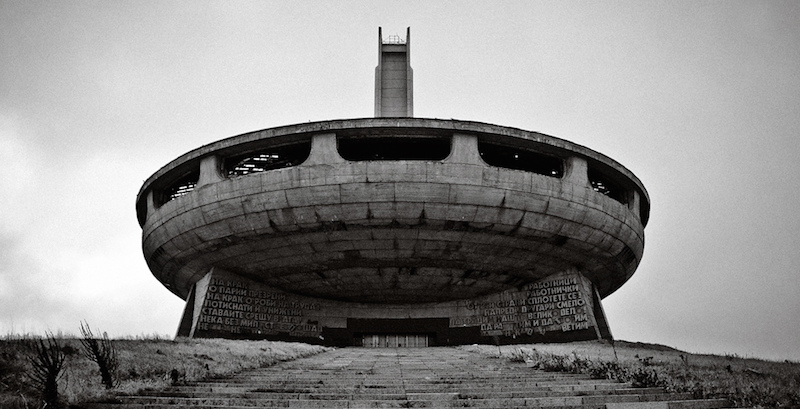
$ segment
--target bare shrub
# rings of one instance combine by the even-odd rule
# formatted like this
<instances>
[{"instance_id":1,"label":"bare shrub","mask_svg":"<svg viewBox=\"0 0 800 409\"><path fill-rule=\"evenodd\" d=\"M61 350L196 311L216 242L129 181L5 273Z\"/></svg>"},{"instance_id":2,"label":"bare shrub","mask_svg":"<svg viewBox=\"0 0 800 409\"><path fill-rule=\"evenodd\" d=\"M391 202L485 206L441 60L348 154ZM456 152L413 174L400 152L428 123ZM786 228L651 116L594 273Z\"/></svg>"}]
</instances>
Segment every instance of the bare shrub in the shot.
<instances>
[{"instance_id":1,"label":"bare shrub","mask_svg":"<svg viewBox=\"0 0 800 409\"><path fill-rule=\"evenodd\" d=\"M62 370L64 366L65 359L65 355L59 342L51 333L48 333L45 339L40 338L31 342L31 354L28 358L31 368L28 377L33 385L41 394L46 407L51 408L60 408L58 389L58 381L63 375Z\"/></svg>"},{"instance_id":2,"label":"bare shrub","mask_svg":"<svg viewBox=\"0 0 800 409\"><path fill-rule=\"evenodd\" d=\"M89 359L97 363L100 371L102 384L108 389L113 388L116 384L116 375L118 364L116 353L113 342L108 337L107 333L103 333L102 338L96 338L89 327L88 323L81 323L81 331L82 337L80 341L83 348L84 355Z\"/></svg>"}]
</instances>

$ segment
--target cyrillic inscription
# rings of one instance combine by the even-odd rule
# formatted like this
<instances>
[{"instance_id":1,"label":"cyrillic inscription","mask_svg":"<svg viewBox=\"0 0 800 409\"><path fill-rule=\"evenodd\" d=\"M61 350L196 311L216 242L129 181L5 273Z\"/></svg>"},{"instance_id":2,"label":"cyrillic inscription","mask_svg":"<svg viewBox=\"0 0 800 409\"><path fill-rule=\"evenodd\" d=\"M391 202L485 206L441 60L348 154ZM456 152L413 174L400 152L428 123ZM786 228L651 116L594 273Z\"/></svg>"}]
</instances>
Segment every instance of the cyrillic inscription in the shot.
<instances>
[{"instance_id":1,"label":"cyrillic inscription","mask_svg":"<svg viewBox=\"0 0 800 409\"><path fill-rule=\"evenodd\" d=\"M246 283L240 281L228 280L212 277L209 284L197 326L198 331L222 331L238 334L264 335L283 334L300 337L320 337L321 328L316 321L311 321L304 318L305 312L319 310L319 304L292 300L283 293L250 289Z\"/></svg>"},{"instance_id":2,"label":"cyrillic inscription","mask_svg":"<svg viewBox=\"0 0 800 409\"><path fill-rule=\"evenodd\" d=\"M487 302L469 302L466 306L468 311L473 312L470 316L450 318L450 327L480 326L481 336L512 336L542 334L555 331L565 332L587 329L591 327L589 316L590 312L582 290L582 284L577 276L537 282L529 285L522 291L504 293L503 300Z\"/></svg>"}]
</instances>

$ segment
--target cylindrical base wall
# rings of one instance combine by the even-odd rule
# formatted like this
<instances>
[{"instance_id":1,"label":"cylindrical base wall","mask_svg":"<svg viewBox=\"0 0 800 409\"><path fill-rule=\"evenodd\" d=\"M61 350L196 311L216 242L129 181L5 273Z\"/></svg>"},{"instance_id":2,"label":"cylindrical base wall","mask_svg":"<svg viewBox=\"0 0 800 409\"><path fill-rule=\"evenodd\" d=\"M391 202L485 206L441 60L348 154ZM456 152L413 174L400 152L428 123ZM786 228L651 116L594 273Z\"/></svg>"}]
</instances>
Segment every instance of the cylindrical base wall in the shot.
<instances>
[{"instance_id":1,"label":"cylindrical base wall","mask_svg":"<svg viewBox=\"0 0 800 409\"><path fill-rule=\"evenodd\" d=\"M317 299L290 294L220 269L214 269L196 284L187 302L185 313L178 332L178 336L298 341L337 346L386 346L390 347L452 345L480 343L493 344L556 342L610 338L610 333L592 283L576 270L564 271L519 289L470 299L436 303L416 304L364 304Z\"/></svg>"}]
</instances>

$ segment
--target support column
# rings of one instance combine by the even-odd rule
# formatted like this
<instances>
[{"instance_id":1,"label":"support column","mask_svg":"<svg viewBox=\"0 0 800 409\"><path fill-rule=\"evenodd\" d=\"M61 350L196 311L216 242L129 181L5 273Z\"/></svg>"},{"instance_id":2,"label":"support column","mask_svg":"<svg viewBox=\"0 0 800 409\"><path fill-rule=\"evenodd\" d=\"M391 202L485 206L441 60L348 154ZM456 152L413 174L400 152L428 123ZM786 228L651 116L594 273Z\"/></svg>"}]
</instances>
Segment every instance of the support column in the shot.
<instances>
[{"instance_id":1,"label":"support column","mask_svg":"<svg viewBox=\"0 0 800 409\"><path fill-rule=\"evenodd\" d=\"M600 294L595 285L592 285L594 302L594 314L598 339L605 339L613 341L613 337L601 302Z\"/></svg>"},{"instance_id":2,"label":"support column","mask_svg":"<svg viewBox=\"0 0 800 409\"><path fill-rule=\"evenodd\" d=\"M631 212L641 221L641 214L640 210L641 202L641 197L637 190L632 190L629 196L628 207Z\"/></svg>"},{"instance_id":3,"label":"support column","mask_svg":"<svg viewBox=\"0 0 800 409\"><path fill-rule=\"evenodd\" d=\"M202 310L203 304L214 269L212 268L205 276L192 286L187 301L181 321L178 328L177 337L194 337Z\"/></svg>"},{"instance_id":4,"label":"support column","mask_svg":"<svg viewBox=\"0 0 800 409\"><path fill-rule=\"evenodd\" d=\"M574 185L586 187L590 187L590 184L588 176L588 163L584 158L572 156L566 160L566 168L563 180Z\"/></svg>"},{"instance_id":5,"label":"support column","mask_svg":"<svg viewBox=\"0 0 800 409\"><path fill-rule=\"evenodd\" d=\"M455 163L477 165L485 166L485 164L480 157L478 146L478 139L476 135L460 134L454 134L452 138L451 154L445 159L444 163Z\"/></svg>"},{"instance_id":6,"label":"support column","mask_svg":"<svg viewBox=\"0 0 800 409\"><path fill-rule=\"evenodd\" d=\"M311 150L308 159L301 165L320 165L324 164L329 165L347 162L339 155L337 146L336 133L326 133L324 134L317 134L312 136Z\"/></svg>"},{"instance_id":7,"label":"support column","mask_svg":"<svg viewBox=\"0 0 800 409\"><path fill-rule=\"evenodd\" d=\"M222 159L216 155L211 155L202 159L200 163L199 179L198 180L197 187L221 181L225 179L225 177L222 173Z\"/></svg>"},{"instance_id":8,"label":"support column","mask_svg":"<svg viewBox=\"0 0 800 409\"><path fill-rule=\"evenodd\" d=\"M155 201L155 194L153 190L151 189L147 194L146 198L147 214L148 215L153 215L157 207Z\"/></svg>"}]
</instances>

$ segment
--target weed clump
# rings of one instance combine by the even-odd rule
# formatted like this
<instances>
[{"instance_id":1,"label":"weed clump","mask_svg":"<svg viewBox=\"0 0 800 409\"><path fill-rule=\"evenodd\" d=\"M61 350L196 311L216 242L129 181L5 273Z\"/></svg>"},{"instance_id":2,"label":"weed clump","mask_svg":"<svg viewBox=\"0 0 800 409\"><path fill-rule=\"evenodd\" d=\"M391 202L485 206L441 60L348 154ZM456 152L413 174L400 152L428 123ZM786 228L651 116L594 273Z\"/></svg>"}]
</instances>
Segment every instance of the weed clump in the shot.
<instances>
[{"instance_id":1,"label":"weed clump","mask_svg":"<svg viewBox=\"0 0 800 409\"><path fill-rule=\"evenodd\" d=\"M615 379L619 380L626 379L630 377L628 369L624 367L617 362L613 361L604 361L593 362L589 367L587 373L594 379Z\"/></svg>"},{"instance_id":2,"label":"weed clump","mask_svg":"<svg viewBox=\"0 0 800 409\"><path fill-rule=\"evenodd\" d=\"M651 368L638 367L631 371L629 376L632 386L637 388L658 387L662 387L667 388L670 384L669 380L659 376L657 371Z\"/></svg>"},{"instance_id":3,"label":"weed clump","mask_svg":"<svg viewBox=\"0 0 800 409\"><path fill-rule=\"evenodd\" d=\"M107 333L104 332L102 338L96 338L88 324L81 323L80 329L82 336L80 340L84 354L88 359L94 362L98 365L101 376L101 381L105 388L110 389L114 387L117 383L116 374L119 364L113 342L109 339Z\"/></svg>"}]
</instances>

